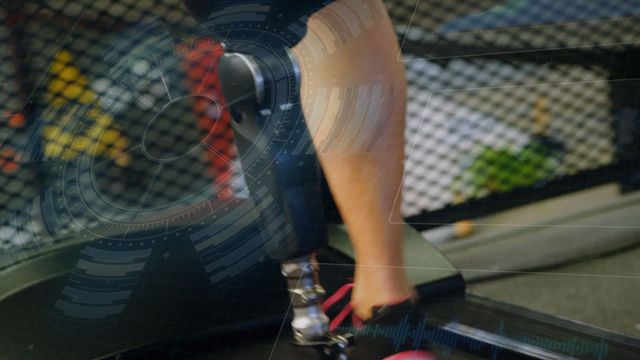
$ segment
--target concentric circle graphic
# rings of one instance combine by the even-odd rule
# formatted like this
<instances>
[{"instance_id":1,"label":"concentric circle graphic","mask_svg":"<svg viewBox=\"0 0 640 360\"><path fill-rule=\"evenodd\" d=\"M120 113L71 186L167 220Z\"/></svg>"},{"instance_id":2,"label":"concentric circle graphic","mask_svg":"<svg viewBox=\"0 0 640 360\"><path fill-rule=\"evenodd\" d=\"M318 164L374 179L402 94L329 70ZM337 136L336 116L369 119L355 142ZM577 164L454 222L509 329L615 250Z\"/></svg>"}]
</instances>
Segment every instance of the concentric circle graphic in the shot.
<instances>
[{"instance_id":1,"label":"concentric circle graphic","mask_svg":"<svg viewBox=\"0 0 640 360\"><path fill-rule=\"evenodd\" d=\"M52 197L58 204L55 211L64 213L78 224L93 232L98 228L110 228L107 233L95 233L100 236L127 231L131 227L151 227L172 222L178 216L185 225L202 219L196 218L184 219L185 213L193 214L193 208L221 200L216 192L216 179L205 179L177 196L168 196L174 189L168 187L158 190L153 187L172 181L162 176L177 176L181 170L188 175L197 172L188 168L197 166L204 153L212 153L234 168L243 163L245 178L237 171L232 181L238 187L250 187L260 182L258 173L251 179L252 169L265 168L264 163L274 160L264 158L269 149L289 140L278 137L277 127L288 121L270 121L262 130L256 142L259 146L242 155L243 159L232 158L206 141L207 133L197 133L197 117L222 113L226 107L219 98L220 94L211 92L202 86L189 93L181 93L178 89L184 87L185 70L209 54L196 48L185 56L179 56L177 48L185 43L193 44L201 40L223 39L239 52L251 52L256 59L279 59L280 65L267 64L267 68L277 68L278 74L270 74L267 80L273 83L270 97L265 99L266 107L271 103L295 103L299 93L293 89L297 74L285 74L292 61L284 49L288 39L299 38L301 34L281 32L274 34L260 22L224 21L228 11L221 11L223 21L212 20L204 24L205 34L199 34L197 39L175 39L166 29L165 24L153 23L134 30L127 42L118 44L106 50L105 57L110 65L108 79L139 106L135 111L137 128L143 130L129 136L129 141L123 155L133 157L145 171L144 186L130 199L113 189L108 189L110 182L106 181L104 167L113 165L87 151L80 152L76 157L58 164L58 180L53 184ZM93 130L86 120L90 112L95 111L102 99L98 98L95 103L76 108L68 126L72 135L77 137ZM121 112L113 118L131 121L134 114ZM107 126L98 129L97 137L102 136L111 129ZM121 106L118 99L110 99L111 108ZM135 171L135 166L122 168L123 172ZM259 7L260 11L268 13L269 8ZM155 203L153 197L166 199ZM104 112L113 113L108 105ZM130 192L131 187L125 190L126 184L120 190ZM218 126L215 122L210 130Z\"/></svg>"},{"instance_id":2,"label":"concentric circle graphic","mask_svg":"<svg viewBox=\"0 0 640 360\"><path fill-rule=\"evenodd\" d=\"M301 66L309 69L361 34L373 22L365 10L347 32L326 37L307 33L306 23L311 14L303 13L287 22L267 21L282 16L287 9L274 8L269 4L258 3L213 9L197 28L187 31L175 24L157 21L142 24L126 31L102 51L107 70L95 81L80 88L81 94L54 99L66 105L51 109L48 116L62 131L52 133L52 139L71 138L85 141L64 143L69 149L44 149L44 157L55 154L58 160L50 161L48 186L42 191L39 204L46 228L52 237L72 235L90 240L56 307L65 318L99 321L121 313L134 286L154 248L164 242L187 238L191 241L212 284L222 285L266 258L283 259L296 245L291 243L293 230L282 212L279 194L273 191L272 169L279 166L289 169L294 178L297 164L281 164L292 155L313 155L315 150L310 136L299 136L300 132L307 132L300 97ZM232 126L229 108L235 105L222 98L216 66L223 52L222 43L225 52L245 55L260 67L264 90L255 106L260 119L259 126L241 121ZM307 44L298 60L291 50L306 35L319 40L313 50ZM75 71L73 54L64 53L55 65L62 71ZM96 313L95 293L107 299ZM344 140L345 149L362 149L360 145ZM313 93L306 98L324 102L323 94ZM344 24L343 20L328 16L319 20ZM360 89L364 97L383 93ZM328 29L345 28L329 24ZM329 118L319 120L335 123ZM241 97L232 101L246 101Z\"/></svg>"},{"instance_id":3,"label":"concentric circle graphic","mask_svg":"<svg viewBox=\"0 0 640 360\"><path fill-rule=\"evenodd\" d=\"M136 165L145 169L132 185L117 178L104 178L118 167L117 163L92 156L91 151L81 151L75 158L60 163L56 169L56 179L46 193L43 203L52 233L72 226L98 240L90 243L83 252L78 266L56 307L66 318L94 321L114 317L122 311L133 285L131 279L139 276L152 250L160 241L189 237L212 283L221 284L266 258L283 252L290 229L268 187L261 182L270 175L265 173L274 159L271 155L297 148L307 150L311 144L289 144L287 128L303 121L300 112L277 106L253 140L255 144L239 155L218 145L210 135L217 132L216 127L230 125L217 122L227 108L218 91L213 91L203 82L189 81L190 76L203 78L215 70L215 64L210 64L208 46L221 38L227 46L226 50L249 54L258 60L269 59L272 63L260 65L273 71L265 73L265 82L270 90L263 100L264 109L274 108L275 104L299 104L297 86L299 76L285 47L285 39L295 37L282 32L276 35L254 21L226 23L213 20L204 24L205 31L196 38L175 39L162 23L152 23L136 30L128 42L116 44L104 56L110 64L108 78L123 96L109 101L110 107L124 107L119 103L128 97L133 106L118 113L107 106L103 111L131 120L130 129L123 125L122 132L128 135L128 144L120 156L131 158L131 167L123 166L120 172L125 178L134 173ZM231 178L194 178L193 173L207 174L201 160L208 156L217 158L235 171ZM76 136L92 131L86 121L88 113L97 109L99 104L82 106L68 127ZM98 314L89 299L95 292L113 300L101 305ZM104 125L95 135L99 138L111 129ZM175 181L182 175L187 177L183 186ZM193 69L194 64L205 64L204 71ZM197 126L209 118L207 128ZM113 188L118 182L122 183L121 188ZM226 188L217 186L220 180ZM190 91L178 90L187 86ZM242 172L236 170L242 163Z\"/></svg>"}]
</instances>

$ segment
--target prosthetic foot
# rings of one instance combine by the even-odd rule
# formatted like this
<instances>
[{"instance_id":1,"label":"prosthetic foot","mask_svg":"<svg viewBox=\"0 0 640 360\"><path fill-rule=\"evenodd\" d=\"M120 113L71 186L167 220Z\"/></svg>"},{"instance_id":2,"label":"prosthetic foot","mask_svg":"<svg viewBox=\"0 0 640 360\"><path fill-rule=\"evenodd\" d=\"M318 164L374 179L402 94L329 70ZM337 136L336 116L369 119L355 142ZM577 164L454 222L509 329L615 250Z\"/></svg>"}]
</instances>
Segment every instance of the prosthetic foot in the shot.
<instances>
[{"instance_id":1,"label":"prosthetic foot","mask_svg":"<svg viewBox=\"0 0 640 360\"><path fill-rule=\"evenodd\" d=\"M314 347L324 357L334 359L346 359L346 351L352 342L352 336L348 334L336 335L329 333L329 319L322 309L322 302L325 292L318 280L319 265L313 256L310 256L282 262L282 274L286 277L291 299L291 305L294 315L292 325L295 343L300 346Z\"/></svg>"}]
</instances>

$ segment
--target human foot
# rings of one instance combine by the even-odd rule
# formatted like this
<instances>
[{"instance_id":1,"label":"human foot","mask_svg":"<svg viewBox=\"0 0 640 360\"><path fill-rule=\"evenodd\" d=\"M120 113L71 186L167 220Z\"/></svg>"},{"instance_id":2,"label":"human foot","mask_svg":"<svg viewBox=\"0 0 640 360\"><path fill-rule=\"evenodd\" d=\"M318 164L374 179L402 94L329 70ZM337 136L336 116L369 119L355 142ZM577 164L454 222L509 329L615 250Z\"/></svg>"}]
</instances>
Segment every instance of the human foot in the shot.
<instances>
[{"instance_id":1,"label":"human foot","mask_svg":"<svg viewBox=\"0 0 640 360\"><path fill-rule=\"evenodd\" d=\"M349 360L372 359L395 360L435 360L434 355L428 351L429 345L417 335L422 334L426 326L426 319L417 309L417 294L414 288L407 297L385 305L375 306L370 309L370 317L366 320L361 319L358 315L352 312L352 303L350 302L332 319L330 327L331 332L345 333L347 332L355 335L355 346L349 351ZM354 286L347 283L326 300L323 307L327 310L347 297ZM350 323L347 317L352 314Z\"/></svg>"}]
</instances>

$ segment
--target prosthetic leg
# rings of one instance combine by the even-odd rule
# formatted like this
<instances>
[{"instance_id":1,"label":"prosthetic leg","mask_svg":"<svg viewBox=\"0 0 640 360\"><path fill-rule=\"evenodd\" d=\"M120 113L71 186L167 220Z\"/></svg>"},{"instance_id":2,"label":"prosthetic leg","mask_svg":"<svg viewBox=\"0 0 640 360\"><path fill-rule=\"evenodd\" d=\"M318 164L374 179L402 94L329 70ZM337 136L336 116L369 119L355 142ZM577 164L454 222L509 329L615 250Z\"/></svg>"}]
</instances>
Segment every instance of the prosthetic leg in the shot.
<instances>
[{"instance_id":1,"label":"prosthetic leg","mask_svg":"<svg viewBox=\"0 0 640 360\"><path fill-rule=\"evenodd\" d=\"M316 349L323 359L346 359L346 350L350 343L350 337L330 334L328 328L329 319L323 312L321 304L324 291L318 280L319 267L315 259L315 252L327 244L327 231L320 189L321 173L309 132L301 109L299 92L300 74L297 61L287 47L258 46L240 42L225 44L225 54L221 60L218 68L222 91L232 117L232 126L245 177L250 193L267 192L273 199L277 214L263 212L263 228L269 237L281 239L277 244L270 244L271 255L282 262L282 274L286 277L294 316L292 323L295 344ZM270 229L274 223L285 223L276 234Z\"/></svg>"}]
</instances>

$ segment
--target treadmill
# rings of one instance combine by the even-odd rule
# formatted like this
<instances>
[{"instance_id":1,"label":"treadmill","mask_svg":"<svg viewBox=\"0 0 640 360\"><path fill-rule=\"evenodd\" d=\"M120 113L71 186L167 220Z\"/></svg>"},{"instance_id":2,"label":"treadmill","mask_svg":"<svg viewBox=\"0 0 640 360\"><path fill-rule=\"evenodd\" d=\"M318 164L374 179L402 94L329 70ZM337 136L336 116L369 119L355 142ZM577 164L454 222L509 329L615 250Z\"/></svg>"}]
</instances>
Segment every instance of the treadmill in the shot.
<instances>
[{"instance_id":1,"label":"treadmill","mask_svg":"<svg viewBox=\"0 0 640 360\"><path fill-rule=\"evenodd\" d=\"M1 271L2 299L0 306L3 322L0 338L3 358L49 359L54 358L81 359L95 358L114 359L170 358L189 359L314 359L316 355L303 355L293 343L289 323L292 314L284 280L279 273L279 264L273 260L260 263L226 285L212 286L187 236L175 236L172 240L153 249L142 272L127 276L136 278L136 285L127 299L126 308L114 316L100 319L72 318L61 313L64 307L56 306L73 285L72 279L83 273L79 260L91 253L85 241L68 242ZM464 279L452 264L414 229L407 225L405 238L409 273L423 300L419 307L427 319L422 328L402 334L380 332L377 336L393 338L401 342L407 339L431 343L438 359L640 359L640 343L635 339L571 320L547 315L465 292ZM328 292L335 290L354 272L349 240L343 225L330 225L330 246L319 255L321 280ZM91 308L109 307L97 297ZM114 283L128 277L113 273Z\"/></svg>"},{"instance_id":2,"label":"treadmill","mask_svg":"<svg viewBox=\"0 0 640 360\"><path fill-rule=\"evenodd\" d=\"M48 229L54 236L43 246L35 246L20 254L3 254L0 265L0 346L2 358L51 359L126 358L227 359L312 359L322 357L321 351L303 351L294 343L290 322L293 317L292 300L287 294L288 284L281 275L281 263L270 256L279 248L259 249L254 244L264 242L259 212L254 205L261 200L249 197L233 197L209 200L204 196L185 207L173 206L164 212L150 211L133 216L136 226L122 227L115 221L86 225L70 232L59 231L44 217L68 198L55 196L56 186L71 188L68 183L53 183L51 192L42 194L41 200L30 204L29 220ZM455 210L488 211L489 197L457 208L447 207L432 213L431 221L425 221L424 214L408 219L404 240L409 275L423 299L420 307L427 321L415 331L398 334L381 331L375 335L400 341L429 342L439 359L640 359L640 342L635 339L567 319L563 319L466 293L464 279L456 268L417 231L429 228L428 223L449 222ZM319 251L320 281L329 294L353 275L353 254L346 230L338 221L332 220L327 229L328 246ZM425 43L407 38L402 46L408 52L423 53ZM469 45L454 37L445 51L460 51ZM233 241L207 244L217 234ZM71 164L82 173L91 165L80 162ZM465 30L453 25L442 32ZM610 180L611 173L604 172L600 181ZM151 26L143 31L157 32L157 27Z\"/></svg>"}]
</instances>

